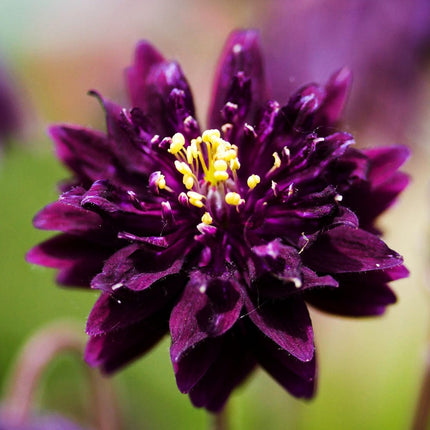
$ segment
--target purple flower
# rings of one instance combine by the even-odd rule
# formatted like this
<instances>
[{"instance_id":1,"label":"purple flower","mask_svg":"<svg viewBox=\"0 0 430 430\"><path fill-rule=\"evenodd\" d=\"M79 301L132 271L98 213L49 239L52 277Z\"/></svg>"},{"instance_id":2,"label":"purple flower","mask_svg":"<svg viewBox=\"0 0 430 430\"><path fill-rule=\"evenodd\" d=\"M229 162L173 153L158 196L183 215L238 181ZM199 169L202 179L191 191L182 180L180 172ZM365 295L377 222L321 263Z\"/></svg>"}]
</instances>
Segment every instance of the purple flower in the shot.
<instances>
[{"instance_id":1,"label":"purple flower","mask_svg":"<svg viewBox=\"0 0 430 430\"><path fill-rule=\"evenodd\" d=\"M293 89L308 82L325 80L333 70L347 65L354 73L354 85L346 114L347 123L356 128L361 127L367 132L376 132L379 139L402 141L412 130L417 108L422 102L423 68L425 56L429 52L430 40L430 3L426 0L393 0L389 1L355 0L312 0L307 2L275 1L267 9L267 17L264 30L273 88L279 100L285 100Z\"/></svg>"},{"instance_id":2,"label":"purple flower","mask_svg":"<svg viewBox=\"0 0 430 430\"><path fill-rule=\"evenodd\" d=\"M59 415L51 415L33 416L29 418L26 422L17 424L12 420L5 418L0 414L0 429L3 430L84 430L83 428L66 419Z\"/></svg>"},{"instance_id":3,"label":"purple flower","mask_svg":"<svg viewBox=\"0 0 430 430\"><path fill-rule=\"evenodd\" d=\"M90 337L85 356L88 363L110 374L147 351L170 331L172 342L170 351L179 391L189 394L194 405L218 412L232 392L259 364L294 396L308 398L314 394L316 364L312 325L306 304L340 315L365 316L382 314L387 306L397 299L386 283L407 276L401 257L381 240L373 221L391 204L408 183L406 174L396 171L409 155L404 146L364 150L353 149L353 136L337 130L336 123L344 103L351 75L344 69L334 75L326 86L308 85L293 95L285 106L267 99L258 36L255 31L237 31L230 36L218 66L209 117L209 129L202 132L197 121L190 89L178 63L167 61L146 41L138 45L134 64L126 71L133 109L124 109L96 94L106 111L107 133L71 126L54 126L50 131L61 160L73 171L73 178L63 186L60 199L44 208L33 220L37 228L61 232L28 252L29 262L59 269L58 283L98 289L102 292L88 319L87 332Z\"/></svg>"}]
</instances>

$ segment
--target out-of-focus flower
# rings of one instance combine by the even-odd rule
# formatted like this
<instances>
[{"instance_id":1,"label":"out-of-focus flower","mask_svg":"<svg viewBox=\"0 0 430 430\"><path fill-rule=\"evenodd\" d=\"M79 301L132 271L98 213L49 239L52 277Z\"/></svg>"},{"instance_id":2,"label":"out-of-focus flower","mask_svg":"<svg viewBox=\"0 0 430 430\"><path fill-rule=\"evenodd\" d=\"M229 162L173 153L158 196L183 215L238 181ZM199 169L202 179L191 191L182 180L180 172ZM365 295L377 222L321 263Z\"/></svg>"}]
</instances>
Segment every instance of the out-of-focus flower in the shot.
<instances>
[{"instance_id":1,"label":"out-of-focus flower","mask_svg":"<svg viewBox=\"0 0 430 430\"><path fill-rule=\"evenodd\" d=\"M18 131L22 124L22 112L21 114L19 103L16 92L12 84L11 79L4 69L0 68L0 147L4 146L8 138L9 138Z\"/></svg>"},{"instance_id":2,"label":"out-of-focus flower","mask_svg":"<svg viewBox=\"0 0 430 430\"><path fill-rule=\"evenodd\" d=\"M264 30L269 62L269 74L273 83L274 92L280 101L286 99L294 88L305 83L323 81L336 69L347 66L353 71L354 85L346 113L346 120L349 126L367 133L372 132L385 141L402 140L411 132L418 107L422 104L422 81L421 77L425 56L430 48L430 2L423 0L404 1L400 0L387 1L381 0L329 0L285 1L274 0L267 5L268 13Z\"/></svg>"},{"instance_id":3,"label":"out-of-focus flower","mask_svg":"<svg viewBox=\"0 0 430 430\"><path fill-rule=\"evenodd\" d=\"M39 386L41 377L47 367L60 353L71 352L82 354L85 346L85 341L80 334L67 324L61 323L55 323L41 329L29 338L14 364L14 370L9 379L9 386L2 401L0 409L0 430L82 430L81 427L57 413L34 412L35 394ZM86 372L91 390L90 401L94 424L96 428L111 430L120 428L120 421L115 396L110 386L105 379L101 378L95 371Z\"/></svg>"},{"instance_id":4,"label":"out-of-focus flower","mask_svg":"<svg viewBox=\"0 0 430 430\"><path fill-rule=\"evenodd\" d=\"M26 423L16 424L8 420L3 418L0 413L0 429L3 430L83 430L82 428L68 420L58 415L51 415L35 416L30 418Z\"/></svg>"},{"instance_id":5,"label":"out-of-focus flower","mask_svg":"<svg viewBox=\"0 0 430 430\"><path fill-rule=\"evenodd\" d=\"M397 170L409 154L403 146L360 151L352 148L353 136L343 132L332 132L342 109L351 75L344 69L334 75L326 86L308 85L295 93L284 107L267 99L258 36L253 30L232 33L219 63L209 115L209 130L202 132L195 117L191 91L178 63L165 60L147 41L138 45L134 64L126 71L133 109L125 109L97 95L106 111L107 133L74 126L55 126L50 130L59 158L73 171L73 179L62 185L62 196L35 216L34 225L39 228L62 232L29 251L28 261L59 269L58 282L64 285L77 285L101 290L101 295L88 318L87 329L90 338L86 351L86 361L110 374L147 351L170 331L172 339L171 357L179 390L189 394L194 405L216 411L222 408L231 391L247 377L257 364L262 366L287 390L297 397L311 397L314 392L316 362L312 327L306 303L336 314L355 316L379 315L396 299L387 282L407 276L401 257L379 238L374 222L405 187L409 178Z\"/></svg>"}]
</instances>

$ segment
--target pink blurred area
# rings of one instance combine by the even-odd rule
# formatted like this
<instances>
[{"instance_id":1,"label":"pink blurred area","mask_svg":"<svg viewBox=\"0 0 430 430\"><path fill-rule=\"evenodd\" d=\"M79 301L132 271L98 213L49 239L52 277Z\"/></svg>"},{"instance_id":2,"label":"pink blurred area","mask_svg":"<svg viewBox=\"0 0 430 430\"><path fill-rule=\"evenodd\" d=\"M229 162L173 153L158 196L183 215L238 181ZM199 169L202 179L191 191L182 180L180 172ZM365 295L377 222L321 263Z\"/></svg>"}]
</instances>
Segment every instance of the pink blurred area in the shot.
<instances>
[{"instance_id":1,"label":"pink blurred area","mask_svg":"<svg viewBox=\"0 0 430 430\"><path fill-rule=\"evenodd\" d=\"M358 131L382 143L403 142L410 136L416 126L420 108L427 102L423 92L424 72L428 66L430 47L430 2L426 0L347 0L306 0L301 2L292 0L272 0L263 29L265 46L267 54L269 74L273 85L273 92L282 100L286 99L293 89L310 82L323 82L336 70L345 66L351 69L353 74L353 84L345 116L346 122L354 133Z\"/></svg>"}]
</instances>

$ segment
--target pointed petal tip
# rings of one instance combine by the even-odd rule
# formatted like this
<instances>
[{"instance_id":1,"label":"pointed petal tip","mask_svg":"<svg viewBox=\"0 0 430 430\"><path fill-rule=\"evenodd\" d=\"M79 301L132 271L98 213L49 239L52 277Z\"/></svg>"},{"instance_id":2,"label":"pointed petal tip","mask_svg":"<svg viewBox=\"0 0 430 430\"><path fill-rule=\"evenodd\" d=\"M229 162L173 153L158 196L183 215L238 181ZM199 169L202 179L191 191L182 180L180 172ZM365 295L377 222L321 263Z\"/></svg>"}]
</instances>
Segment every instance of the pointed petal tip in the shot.
<instances>
[{"instance_id":1,"label":"pointed petal tip","mask_svg":"<svg viewBox=\"0 0 430 430\"><path fill-rule=\"evenodd\" d=\"M226 47L231 46L229 47L234 47L235 44L239 44L241 45L248 46L253 43L259 43L260 39L260 31L256 29L234 29L230 34L227 40Z\"/></svg>"},{"instance_id":2,"label":"pointed petal tip","mask_svg":"<svg viewBox=\"0 0 430 430\"><path fill-rule=\"evenodd\" d=\"M219 128L223 124L225 119L222 114L223 107L232 98L236 97L240 98L234 86L235 80L239 74L247 79L251 79L252 83L252 97L246 103L242 101L243 105L242 107L243 111L252 116L256 108L261 106L266 100L266 87L264 75L264 65L260 41L260 33L256 30L235 30L229 36L224 46L219 59L214 81L213 89L208 118L209 127Z\"/></svg>"},{"instance_id":3,"label":"pointed petal tip","mask_svg":"<svg viewBox=\"0 0 430 430\"><path fill-rule=\"evenodd\" d=\"M32 264L39 264L39 257L38 259L39 254L37 251L37 246L28 251L25 255L24 257L26 262Z\"/></svg>"},{"instance_id":4,"label":"pointed petal tip","mask_svg":"<svg viewBox=\"0 0 430 430\"><path fill-rule=\"evenodd\" d=\"M328 82L332 82L338 85L342 84L348 88L349 88L352 82L353 76L352 70L348 67L344 66L332 74Z\"/></svg>"},{"instance_id":5,"label":"pointed petal tip","mask_svg":"<svg viewBox=\"0 0 430 430\"><path fill-rule=\"evenodd\" d=\"M135 49L135 55L134 60L136 64L152 64L161 62L165 60L162 54L147 40L144 39L137 42Z\"/></svg>"}]
</instances>

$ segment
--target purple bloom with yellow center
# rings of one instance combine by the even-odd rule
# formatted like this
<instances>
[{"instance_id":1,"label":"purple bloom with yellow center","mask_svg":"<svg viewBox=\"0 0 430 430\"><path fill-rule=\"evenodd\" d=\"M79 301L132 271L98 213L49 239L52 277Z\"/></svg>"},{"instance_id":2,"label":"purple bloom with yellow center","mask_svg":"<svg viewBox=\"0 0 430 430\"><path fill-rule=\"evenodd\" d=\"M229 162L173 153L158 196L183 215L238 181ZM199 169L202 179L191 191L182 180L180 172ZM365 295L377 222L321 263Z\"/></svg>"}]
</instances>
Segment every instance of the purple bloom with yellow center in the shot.
<instances>
[{"instance_id":1,"label":"purple bloom with yellow center","mask_svg":"<svg viewBox=\"0 0 430 430\"><path fill-rule=\"evenodd\" d=\"M201 130L196 119L191 91L178 63L167 61L147 41L138 44L134 64L126 71L133 109L125 109L97 95L106 112L107 133L71 126L54 126L50 131L60 159L73 171L73 178L62 186L62 196L35 216L36 228L61 231L28 253L29 262L59 269L58 283L98 289L102 292L88 319L87 332L90 337L85 356L88 363L110 374L147 351L169 332L172 340L170 354L180 392L188 393L194 405L213 411L220 410L233 390L259 365L294 396L309 398L314 394L316 365L312 326L307 304L338 315L361 316L379 315L397 299L386 283L407 276L401 257L381 240L374 222L406 186L409 178L398 169L409 155L404 146L363 150L353 149L354 138L336 127L351 79L347 70L338 71L325 86L307 85L291 97L285 107L267 98L257 32L237 31L230 36L217 70L207 130Z\"/></svg>"}]
</instances>

